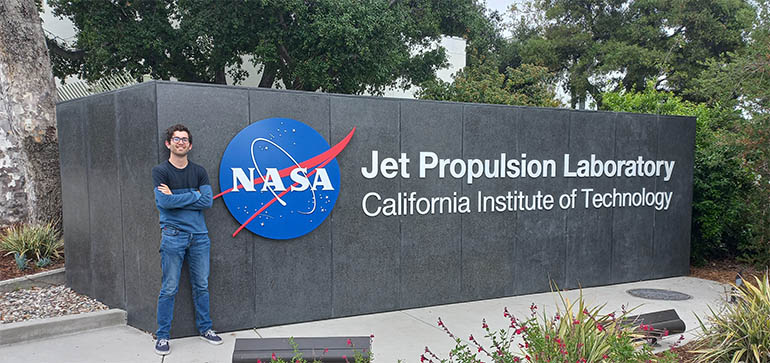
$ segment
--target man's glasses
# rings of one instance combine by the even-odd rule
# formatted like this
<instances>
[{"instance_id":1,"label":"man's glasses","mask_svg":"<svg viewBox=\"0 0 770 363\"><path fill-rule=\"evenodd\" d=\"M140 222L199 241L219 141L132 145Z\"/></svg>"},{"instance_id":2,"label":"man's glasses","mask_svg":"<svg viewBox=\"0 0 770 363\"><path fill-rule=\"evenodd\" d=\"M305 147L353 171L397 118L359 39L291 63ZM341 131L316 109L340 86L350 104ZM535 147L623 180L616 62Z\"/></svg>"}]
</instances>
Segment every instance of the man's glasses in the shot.
<instances>
[{"instance_id":1,"label":"man's glasses","mask_svg":"<svg viewBox=\"0 0 770 363\"><path fill-rule=\"evenodd\" d=\"M186 137L181 138L179 137L173 137L171 140L175 143L180 143L180 142L184 143L188 143L189 141L190 140Z\"/></svg>"}]
</instances>

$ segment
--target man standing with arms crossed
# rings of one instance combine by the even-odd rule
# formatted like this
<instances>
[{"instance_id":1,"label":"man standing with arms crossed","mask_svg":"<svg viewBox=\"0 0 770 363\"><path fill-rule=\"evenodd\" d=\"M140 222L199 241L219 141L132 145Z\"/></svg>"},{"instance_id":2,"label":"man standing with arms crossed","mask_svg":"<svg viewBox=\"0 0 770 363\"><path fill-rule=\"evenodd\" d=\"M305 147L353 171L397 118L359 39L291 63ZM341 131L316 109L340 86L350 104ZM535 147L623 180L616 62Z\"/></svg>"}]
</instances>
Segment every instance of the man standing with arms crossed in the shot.
<instances>
[{"instance_id":1,"label":"man standing with arms crossed","mask_svg":"<svg viewBox=\"0 0 770 363\"><path fill-rule=\"evenodd\" d=\"M165 144L170 152L169 160L152 168L152 175L155 188L155 199L159 213L162 236L160 248L162 275L162 285L158 299L155 352L160 355L166 355L170 353L169 339L175 299L178 289L180 275L183 262L187 260L189 268L195 314L196 326L203 340L216 345L222 344L222 340L212 329L212 324L209 313L209 294L208 289L210 242L203 212L212 206L212 191L206 170L202 166L188 161L187 155L192 147L192 136L185 126L178 124L166 129Z\"/></svg>"}]
</instances>

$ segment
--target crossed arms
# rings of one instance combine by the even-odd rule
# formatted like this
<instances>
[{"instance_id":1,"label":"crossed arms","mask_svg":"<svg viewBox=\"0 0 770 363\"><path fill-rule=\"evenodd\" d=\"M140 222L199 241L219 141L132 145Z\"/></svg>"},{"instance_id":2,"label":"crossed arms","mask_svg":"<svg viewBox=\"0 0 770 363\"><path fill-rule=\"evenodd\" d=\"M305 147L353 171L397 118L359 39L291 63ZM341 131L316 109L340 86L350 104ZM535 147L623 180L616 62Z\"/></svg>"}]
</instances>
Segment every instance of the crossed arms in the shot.
<instances>
[{"instance_id":1,"label":"crossed arms","mask_svg":"<svg viewBox=\"0 0 770 363\"><path fill-rule=\"evenodd\" d=\"M160 184L155 190L155 198L157 206L166 209L178 209L201 210L212 207L213 197L212 189L210 185L201 185L199 190L195 190L188 192L173 194L166 184Z\"/></svg>"}]
</instances>

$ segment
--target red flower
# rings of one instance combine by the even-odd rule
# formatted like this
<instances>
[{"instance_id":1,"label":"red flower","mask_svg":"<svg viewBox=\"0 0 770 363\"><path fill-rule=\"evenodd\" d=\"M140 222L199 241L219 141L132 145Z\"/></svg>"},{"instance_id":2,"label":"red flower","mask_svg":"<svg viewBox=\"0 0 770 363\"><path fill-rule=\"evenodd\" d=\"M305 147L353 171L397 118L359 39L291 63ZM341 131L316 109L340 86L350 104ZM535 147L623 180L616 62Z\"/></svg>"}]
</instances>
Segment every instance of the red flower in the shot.
<instances>
[{"instance_id":1,"label":"red flower","mask_svg":"<svg viewBox=\"0 0 770 363\"><path fill-rule=\"evenodd\" d=\"M424 355L421 355L420 358L421 362L425 362L427 360Z\"/></svg>"},{"instance_id":2,"label":"red flower","mask_svg":"<svg viewBox=\"0 0 770 363\"><path fill-rule=\"evenodd\" d=\"M374 338L375 337L374 334L370 334L370 338Z\"/></svg>"},{"instance_id":3,"label":"red flower","mask_svg":"<svg viewBox=\"0 0 770 363\"><path fill-rule=\"evenodd\" d=\"M352 342L350 338L347 339L347 344L348 346L352 346Z\"/></svg>"},{"instance_id":4,"label":"red flower","mask_svg":"<svg viewBox=\"0 0 770 363\"><path fill-rule=\"evenodd\" d=\"M602 331L604 330L603 326L599 323L597 323L596 326L597 330Z\"/></svg>"},{"instance_id":5,"label":"red flower","mask_svg":"<svg viewBox=\"0 0 770 363\"><path fill-rule=\"evenodd\" d=\"M324 351L324 353L328 353L328 348L325 348Z\"/></svg>"},{"instance_id":6,"label":"red flower","mask_svg":"<svg viewBox=\"0 0 770 363\"><path fill-rule=\"evenodd\" d=\"M277 360L275 353L273 351L271 359L274 361L275 360Z\"/></svg>"},{"instance_id":7,"label":"red flower","mask_svg":"<svg viewBox=\"0 0 770 363\"><path fill-rule=\"evenodd\" d=\"M578 319L573 319L573 325L577 325L581 323L580 322Z\"/></svg>"}]
</instances>

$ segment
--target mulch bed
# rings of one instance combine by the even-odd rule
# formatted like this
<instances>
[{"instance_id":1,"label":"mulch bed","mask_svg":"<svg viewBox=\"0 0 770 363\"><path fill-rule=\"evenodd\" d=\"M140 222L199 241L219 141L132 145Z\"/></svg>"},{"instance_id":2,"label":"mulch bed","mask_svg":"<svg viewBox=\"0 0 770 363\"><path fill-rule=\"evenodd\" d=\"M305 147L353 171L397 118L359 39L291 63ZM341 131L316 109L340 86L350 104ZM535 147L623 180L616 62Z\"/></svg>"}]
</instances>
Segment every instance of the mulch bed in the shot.
<instances>
[{"instance_id":1,"label":"mulch bed","mask_svg":"<svg viewBox=\"0 0 770 363\"><path fill-rule=\"evenodd\" d=\"M674 347L673 351L676 352L678 359L680 363L686 363L695 362L696 354L688 352L696 349L695 342L690 342L682 346ZM663 356L663 353L659 353L658 356Z\"/></svg>"},{"instance_id":2,"label":"mulch bed","mask_svg":"<svg viewBox=\"0 0 770 363\"><path fill-rule=\"evenodd\" d=\"M715 281L726 284L735 283L736 276L740 273L744 280L754 283L753 275L761 279L767 269L760 269L750 265L733 260L722 260L720 261L712 261L701 267L691 266L690 276Z\"/></svg>"},{"instance_id":3,"label":"mulch bed","mask_svg":"<svg viewBox=\"0 0 770 363\"><path fill-rule=\"evenodd\" d=\"M35 265L35 261L28 261L26 270L20 271L17 267L12 254L7 256L0 256L0 281L14 278L37 273L60 268L65 266L64 259L62 259L55 261L51 264L43 268L37 268Z\"/></svg>"}]
</instances>

